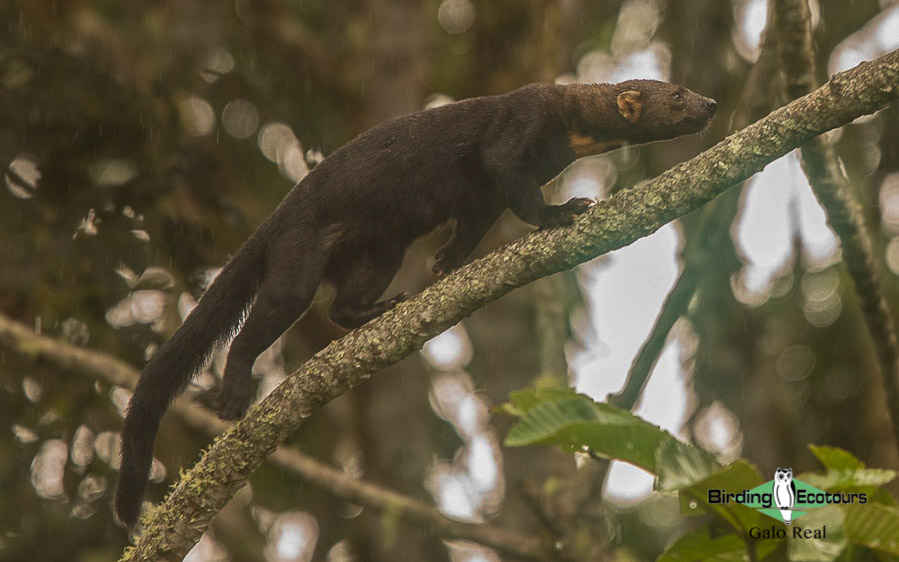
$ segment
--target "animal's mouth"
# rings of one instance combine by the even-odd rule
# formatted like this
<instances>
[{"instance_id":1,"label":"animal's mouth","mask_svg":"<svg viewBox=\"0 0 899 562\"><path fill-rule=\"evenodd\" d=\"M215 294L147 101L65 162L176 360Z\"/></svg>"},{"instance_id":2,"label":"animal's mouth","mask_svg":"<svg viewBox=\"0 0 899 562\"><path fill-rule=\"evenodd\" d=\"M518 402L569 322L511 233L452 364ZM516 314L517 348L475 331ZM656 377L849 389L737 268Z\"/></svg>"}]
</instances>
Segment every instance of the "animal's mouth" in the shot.
<instances>
[{"instance_id":1,"label":"animal's mouth","mask_svg":"<svg viewBox=\"0 0 899 562\"><path fill-rule=\"evenodd\" d=\"M703 115L702 113L684 117L679 123L681 127L685 127L691 129L695 134L704 130L710 125L713 118L713 114L707 114Z\"/></svg>"},{"instance_id":2,"label":"animal's mouth","mask_svg":"<svg viewBox=\"0 0 899 562\"><path fill-rule=\"evenodd\" d=\"M693 122L702 130L708 127L716 113L717 109L717 103L714 99L706 98L701 102L701 106L704 111L699 112L700 114Z\"/></svg>"},{"instance_id":3,"label":"animal's mouth","mask_svg":"<svg viewBox=\"0 0 899 562\"><path fill-rule=\"evenodd\" d=\"M707 98L702 104L705 113L706 114L696 119L696 123L702 131L709 126L715 115L717 110L717 103L714 99Z\"/></svg>"}]
</instances>

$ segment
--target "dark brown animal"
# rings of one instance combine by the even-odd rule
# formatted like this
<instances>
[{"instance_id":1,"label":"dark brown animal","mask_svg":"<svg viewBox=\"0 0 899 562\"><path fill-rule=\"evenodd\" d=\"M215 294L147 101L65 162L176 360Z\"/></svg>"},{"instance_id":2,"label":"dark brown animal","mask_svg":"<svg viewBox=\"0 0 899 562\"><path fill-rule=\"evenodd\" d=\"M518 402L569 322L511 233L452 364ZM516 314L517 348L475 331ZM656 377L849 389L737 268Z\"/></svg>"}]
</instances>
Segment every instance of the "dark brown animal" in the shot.
<instances>
[{"instance_id":1,"label":"dark brown animal","mask_svg":"<svg viewBox=\"0 0 899 562\"><path fill-rule=\"evenodd\" d=\"M569 224L593 202L577 197L561 205L546 205L540 188L579 157L605 152L621 146L669 139L703 130L715 114L716 102L678 86L657 81L635 80L613 85L530 85L503 95L474 98L392 119L366 132L333 153L307 175L238 250L184 322L146 365L128 408L122 432L122 461L115 506L118 519L128 527L135 525L148 479L156 433L166 408L205 363L214 347L237 333L229 352L217 409L222 419L242 417L251 400L251 369L257 357L304 313L322 279L337 288L329 316L335 323L352 330L404 300L405 294L378 301L400 265L406 248L415 239L450 221L455 225L451 239L437 252L434 272L442 275L460 266L506 207L527 223L544 228ZM247 308L250 312L237 332Z\"/></svg>"}]
</instances>

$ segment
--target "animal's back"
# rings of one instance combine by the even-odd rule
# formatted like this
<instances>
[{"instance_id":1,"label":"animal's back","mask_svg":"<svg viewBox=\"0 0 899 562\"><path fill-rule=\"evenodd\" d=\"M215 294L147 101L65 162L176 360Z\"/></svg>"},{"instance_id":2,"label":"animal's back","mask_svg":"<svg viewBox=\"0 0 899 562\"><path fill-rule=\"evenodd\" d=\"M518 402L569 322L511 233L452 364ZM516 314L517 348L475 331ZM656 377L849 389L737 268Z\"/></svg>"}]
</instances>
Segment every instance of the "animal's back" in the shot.
<instances>
[{"instance_id":1,"label":"animal's back","mask_svg":"<svg viewBox=\"0 0 899 562\"><path fill-rule=\"evenodd\" d=\"M471 211L487 196L490 188L489 162L484 161L484 144L503 142L501 126L508 127L511 108L508 102L512 96L525 97L516 91L509 94L470 99L394 118L362 134L333 153L311 172L298 188L306 192L306 199L317 207L323 224L341 224L365 237L387 232L405 242L424 234L455 216ZM533 117L533 108L518 108L518 118L526 122Z\"/></svg>"}]
</instances>

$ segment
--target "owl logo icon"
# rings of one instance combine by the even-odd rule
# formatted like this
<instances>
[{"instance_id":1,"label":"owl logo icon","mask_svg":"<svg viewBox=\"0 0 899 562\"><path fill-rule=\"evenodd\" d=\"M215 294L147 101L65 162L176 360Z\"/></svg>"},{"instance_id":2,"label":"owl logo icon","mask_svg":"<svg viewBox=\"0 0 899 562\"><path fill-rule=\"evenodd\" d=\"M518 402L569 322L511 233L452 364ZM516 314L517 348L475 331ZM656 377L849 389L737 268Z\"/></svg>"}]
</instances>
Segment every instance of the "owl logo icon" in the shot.
<instances>
[{"instance_id":1,"label":"owl logo icon","mask_svg":"<svg viewBox=\"0 0 899 562\"><path fill-rule=\"evenodd\" d=\"M786 525L791 525L792 519L792 509L794 505L796 496L796 488L793 479L793 473L791 468L777 468L773 483L773 491L774 503L781 513L783 520Z\"/></svg>"}]
</instances>

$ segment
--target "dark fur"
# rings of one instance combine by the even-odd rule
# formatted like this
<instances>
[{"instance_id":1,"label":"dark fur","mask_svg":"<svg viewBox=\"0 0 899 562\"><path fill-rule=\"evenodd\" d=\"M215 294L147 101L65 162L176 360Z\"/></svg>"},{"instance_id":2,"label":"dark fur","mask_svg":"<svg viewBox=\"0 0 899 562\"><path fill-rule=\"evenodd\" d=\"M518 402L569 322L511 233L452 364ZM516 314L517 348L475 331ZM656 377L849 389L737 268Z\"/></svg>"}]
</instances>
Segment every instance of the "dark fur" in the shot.
<instances>
[{"instance_id":1,"label":"dark fur","mask_svg":"<svg viewBox=\"0 0 899 562\"><path fill-rule=\"evenodd\" d=\"M322 279L334 284L337 294L330 310L332 321L348 329L356 328L402 301L404 294L378 302L399 267L408 244L450 220L455 224L451 239L436 253L435 273L442 274L458 268L506 207L523 220L540 228L568 224L592 202L575 198L562 205L547 205L539 189L579 156L607 151L623 145L668 139L703 130L715 112L715 102L678 86L652 81L631 81L615 85L530 85L504 95L470 99L392 119L364 133L329 156L310 172L235 254L183 324L147 364L131 400L122 431L122 463L115 503L117 518L128 527L135 525L146 486L158 424L171 401L203 366L213 348L233 335L248 307L250 312L230 348L217 409L223 419L241 418L251 401L251 369L256 357L273 343L306 309Z\"/></svg>"}]
</instances>

